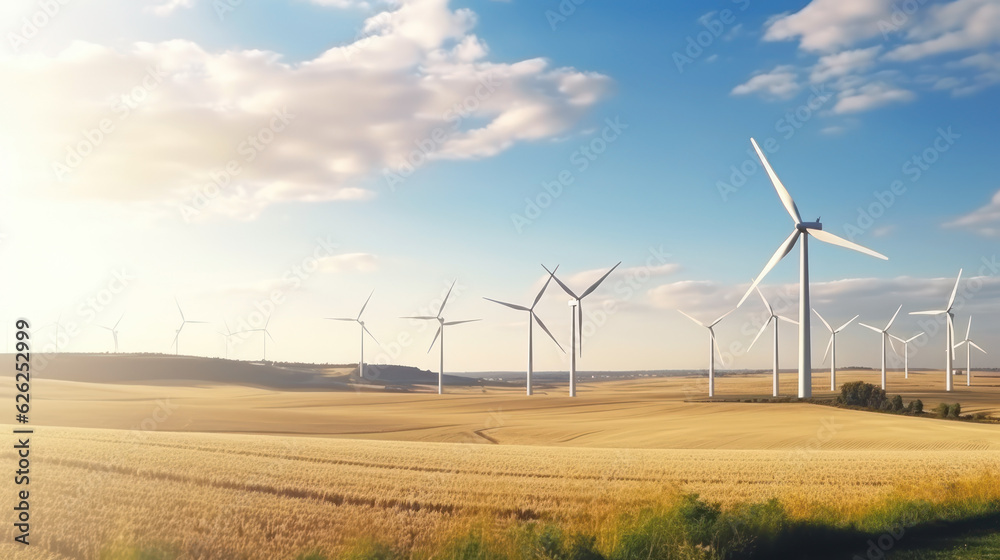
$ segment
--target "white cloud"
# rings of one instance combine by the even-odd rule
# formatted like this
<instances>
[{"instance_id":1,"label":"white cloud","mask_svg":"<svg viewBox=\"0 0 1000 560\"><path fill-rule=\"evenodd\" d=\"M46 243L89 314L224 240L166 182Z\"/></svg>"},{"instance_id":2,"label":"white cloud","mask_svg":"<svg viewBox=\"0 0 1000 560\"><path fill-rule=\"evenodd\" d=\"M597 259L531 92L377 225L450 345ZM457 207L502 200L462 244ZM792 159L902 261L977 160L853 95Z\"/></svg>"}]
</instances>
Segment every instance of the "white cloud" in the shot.
<instances>
[{"instance_id":1,"label":"white cloud","mask_svg":"<svg viewBox=\"0 0 1000 560\"><path fill-rule=\"evenodd\" d=\"M876 46L872 48L851 50L821 57L813 69L809 79L814 83L821 83L836 78L840 78L849 74L865 71L872 67L878 54L881 50L881 46Z\"/></svg>"},{"instance_id":2,"label":"white cloud","mask_svg":"<svg viewBox=\"0 0 1000 560\"><path fill-rule=\"evenodd\" d=\"M944 227L966 229L987 237L1000 237L1000 190L993 196L988 204L960 217L945 223Z\"/></svg>"},{"instance_id":3,"label":"white cloud","mask_svg":"<svg viewBox=\"0 0 1000 560\"><path fill-rule=\"evenodd\" d=\"M731 92L732 95L758 94L768 99L788 99L795 96L801 89L795 69L789 65L775 67L769 72L757 74L744 83L735 87Z\"/></svg>"},{"instance_id":4,"label":"white cloud","mask_svg":"<svg viewBox=\"0 0 1000 560\"><path fill-rule=\"evenodd\" d=\"M163 0L148 8L155 15L163 17L172 14L177 9L182 7L187 8L193 5L194 0Z\"/></svg>"},{"instance_id":5,"label":"white cloud","mask_svg":"<svg viewBox=\"0 0 1000 560\"><path fill-rule=\"evenodd\" d=\"M1000 41L1000 5L994 0L957 0L951 3L928 7L928 15L910 29L906 39L914 41L900 46L886 54L886 59L896 61L910 61L939 54L976 48L981 48Z\"/></svg>"},{"instance_id":6,"label":"white cloud","mask_svg":"<svg viewBox=\"0 0 1000 560\"><path fill-rule=\"evenodd\" d=\"M888 22L892 12L893 0L813 0L800 11L790 14L783 14L773 19L767 26L764 39L768 41L782 41L798 39L803 50L814 52L832 52L882 34L879 24Z\"/></svg>"},{"instance_id":7,"label":"white cloud","mask_svg":"<svg viewBox=\"0 0 1000 560\"><path fill-rule=\"evenodd\" d=\"M365 37L301 63L286 63L280 54L256 50L207 51L191 41L139 43L120 50L80 41L54 55L0 56L0 79L23 87L0 89L0 145L13 147L15 188L81 197L177 204L188 201L235 159L241 170L208 206L209 213L248 218L278 202L358 199L372 196L371 183L382 189L381 170L404 164L416 154L429 160L490 157L518 143L548 139L568 132L588 110L607 96L611 80L602 75L552 66L542 58L502 64L487 61L487 46L470 32L477 18L469 9L450 10L447 0L407 0L390 12L372 16ZM67 148L85 141L81 131L97 129L104 118L115 126L62 184L57 181L51 165L66 158ZM252 134L274 139L248 161L245 143ZM295 116L281 131L267 131L282 110ZM124 119L123 93L142 96ZM156 68L161 80L146 78Z\"/></svg>"},{"instance_id":8,"label":"white cloud","mask_svg":"<svg viewBox=\"0 0 1000 560\"><path fill-rule=\"evenodd\" d=\"M884 82L873 82L854 88L845 89L838 94L838 100L832 111L840 114L857 113L871 110L891 104L909 102L915 98L915 94L908 90L902 89Z\"/></svg>"}]
</instances>

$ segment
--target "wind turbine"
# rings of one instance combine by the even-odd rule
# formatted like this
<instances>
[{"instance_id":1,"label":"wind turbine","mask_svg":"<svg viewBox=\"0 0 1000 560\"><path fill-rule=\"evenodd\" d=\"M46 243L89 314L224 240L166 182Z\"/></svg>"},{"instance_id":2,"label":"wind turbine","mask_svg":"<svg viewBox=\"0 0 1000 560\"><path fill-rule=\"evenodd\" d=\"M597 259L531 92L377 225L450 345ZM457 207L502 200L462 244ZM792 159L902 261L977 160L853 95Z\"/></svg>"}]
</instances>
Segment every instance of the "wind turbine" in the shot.
<instances>
[{"instance_id":1,"label":"wind turbine","mask_svg":"<svg viewBox=\"0 0 1000 560\"><path fill-rule=\"evenodd\" d=\"M181 317L182 322L181 323L176 331L175 337L173 343L175 347L175 355L179 355L179 335L186 324L204 324L208 322L202 321L190 321L186 319L177 299L175 297L175 302Z\"/></svg>"},{"instance_id":2,"label":"wind turbine","mask_svg":"<svg viewBox=\"0 0 1000 560\"><path fill-rule=\"evenodd\" d=\"M228 322L224 320L224 324L226 327L226 332L219 331L219 334L223 336L225 340L226 349L225 352L225 359L228 359L229 342L232 337L242 333L243 331L232 332L229 326L228 327Z\"/></svg>"},{"instance_id":3,"label":"wind turbine","mask_svg":"<svg viewBox=\"0 0 1000 560\"><path fill-rule=\"evenodd\" d=\"M709 339L710 343L709 354L709 397L714 397L715 360L715 352L719 353L720 362L725 365L724 359L720 351L717 347L716 335L713 328L727 316L736 310L734 308L709 324L705 324L682 311L678 310L681 314L688 318L700 326L708 329L710 335Z\"/></svg>"},{"instance_id":4,"label":"wind turbine","mask_svg":"<svg viewBox=\"0 0 1000 560\"><path fill-rule=\"evenodd\" d=\"M886 360L886 344L887 340L892 344L891 339L887 338L889 337L888 331L901 309L902 305L901 304L884 329L877 328L864 323L860 323L858 324L880 334L881 336L881 389L886 390L887 379Z\"/></svg>"},{"instance_id":5,"label":"wind turbine","mask_svg":"<svg viewBox=\"0 0 1000 560\"><path fill-rule=\"evenodd\" d=\"M987 352L973 342L970 338L972 317L970 315L970 318L966 336L964 340L957 343L953 348L957 348L964 344L966 345L967 353L967 369L966 367L967 386L971 386L971 348L973 347L987 355Z\"/></svg>"},{"instance_id":6,"label":"wind turbine","mask_svg":"<svg viewBox=\"0 0 1000 560\"><path fill-rule=\"evenodd\" d=\"M830 379L831 391L836 391L836 335L860 316L856 315L851 319L836 329L833 329L830 325L819 313L814 307L812 311L816 314L831 333L831 337L826 350L823 360L825 361L828 354L831 356L831 374Z\"/></svg>"},{"instance_id":7,"label":"wind turbine","mask_svg":"<svg viewBox=\"0 0 1000 560\"><path fill-rule=\"evenodd\" d=\"M534 311L541 298L554 276L554 272L558 270L558 265L554 271L550 273L544 284L536 296L530 307L528 307L483 297L487 300L507 307L515 310L527 312L529 314L528 343L528 356L526 376L526 394L529 396L533 394L532 382L533 370L533 326L536 321L543 330L564 353L565 351Z\"/></svg>"},{"instance_id":8,"label":"wind turbine","mask_svg":"<svg viewBox=\"0 0 1000 560\"><path fill-rule=\"evenodd\" d=\"M438 395L443 394L444 356L444 327L449 326L478 321L481 319L446 322L441 315L451 293L457 280L452 283L442 303L436 316L423 316L401 317L405 319L435 320L439 322L439 327L431 344L428 350L428 354L440 337L440 343L439 348L440 352L438 386Z\"/></svg>"},{"instance_id":9,"label":"wind turbine","mask_svg":"<svg viewBox=\"0 0 1000 560\"><path fill-rule=\"evenodd\" d=\"M117 328L125 313L123 313L113 327L99 326L106 330L110 331L113 337L114 345L114 353L118 353L119 349L118 340L118 332Z\"/></svg>"},{"instance_id":10,"label":"wind turbine","mask_svg":"<svg viewBox=\"0 0 1000 560\"><path fill-rule=\"evenodd\" d=\"M266 320L263 328L254 329L250 329L242 332L262 332L263 348L263 355L262 362L266 362L266 342L267 338L271 338L272 342L275 342L268 329L270 319L269 315Z\"/></svg>"},{"instance_id":11,"label":"wind turbine","mask_svg":"<svg viewBox=\"0 0 1000 560\"><path fill-rule=\"evenodd\" d=\"M957 290L963 270L961 268L953 290L948 302L947 307L943 310L937 310L910 312L911 315L946 315L946 391L953 391L953 372L954 350L953 342L954 338L954 321L953 306L957 294Z\"/></svg>"},{"instance_id":12,"label":"wind turbine","mask_svg":"<svg viewBox=\"0 0 1000 560\"><path fill-rule=\"evenodd\" d=\"M919 337L925 334L922 332L910 338L905 340L901 338L891 334L889 336L903 344L904 369L904 373L905 379L908 379L908 344Z\"/></svg>"},{"instance_id":13,"label":"wind turbine","mask_svg":"<svg viewBox=\"0 0 1000 560\"><path fill-rule=\"evenodd\" d=\"M543 265L543 267L564 291L568 295L572 298L568 303L571 311L571 335L570 376L569 393L570 397L576 397L576 376L577 338L579 329L579 355L582 356L583 322L582 300L593 292L621 263L620 261L588 288L578 296L556 276Z\"/></svg>"},{"instance_id":14,"label":"wind turbine","mask_svg":"<svg viewBox=\"0 0 1000 560\"><path fill-rule=\"evenodd\" d=\"M779 391L779 363L778 340L778 325L779 319L798 325L797 321L781 316L777 315L758 287L757 291L769 313L769 317L762 326L747 350L749 351L757 340L763 333L769 324L773 321L774 325L773 330L773 396L777 398Z\"/></svg>"},{"instance_id":15,"label":"wind turbine","mask_svg":"<svg viewBox=\"0 0 1000 560\"><path fill-rule=\"evenodd\" d=\"M810 236L824 242L858 251L882 259L888 259L883 255L823 230L819 218L814 222L803 222L794 201L771 167L755 140L751 138L751 142L784 207L793 220L794 230L779 247L750 287L737 306L741 305L757 285L776 264L791 251L797 241L801 238L800 253L800 284L798 390L798 398L811 398L811 371L809 278L808 241Z\"/></svg>"},{"instance_id":16,"label":"wind turbine","mask_svg":"<svg viewBox=\"0 0 1000 560\"><path fill-rule=\"evenodd\" d=\"M371 332L367 328L364 321L361 318L374 292L373 289L363 305L356 318L326 318L329 320L355 322L360 326L360 347L359 370L359 376L362 380L364 377L364 336L367 333L377 345L379 344L377 340Z\"/></svg>"}]
</instances>

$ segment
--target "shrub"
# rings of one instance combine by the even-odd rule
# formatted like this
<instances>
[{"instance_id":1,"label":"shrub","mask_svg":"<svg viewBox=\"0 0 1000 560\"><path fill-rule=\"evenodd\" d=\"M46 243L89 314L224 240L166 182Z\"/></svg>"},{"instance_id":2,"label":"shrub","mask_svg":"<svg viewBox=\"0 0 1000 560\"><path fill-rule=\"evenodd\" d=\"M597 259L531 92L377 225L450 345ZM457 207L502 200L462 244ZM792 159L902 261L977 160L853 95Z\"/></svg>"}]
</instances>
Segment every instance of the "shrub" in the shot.
<instances>
[{"instance_id":1,"label":"shrub","mask_svg":"<svg viewBox=\"0 0 1000 560\"><path fill-rule=\"evenodd\" d=\"M923 403L921 399L916 399L910 403L915 414L923 414Z\"/></svg>"},{"instance_id":2,"label":"shrub","mask_svg":"<svg viewBox=\"0 0 1000 560\"><path fill-rule=\"evenodd\" d=\"M990 418L988 414L984 412L977 412L972 415L973 420L980 420L978 421L986 420Z\"/></svg>"},{"instance_id":3,"label":"shrub","mask_svg":"<svg viewBox=\"0 0 1000 560\"><path fill-rule=\"evenodd\" d=\"M853 406L867 407L874 409L883 409L887 400L885 391L875 385L861 381L857 381L843 384L841 389L841 393L836 399L838 403Z\"/></svg>"},{"instance_id":4,"label":"shrub","mask_svg":"<svg viewBox=\"0 0 1000 560\"><path fill-rule=\"evenodd\" d=\"M951 408L949 404L945 403L940 403L935 407L934 411L937 416L943 418L947 417L949 413Z\"/></svg>"},{"instance_id":5,"label":"shrub","mask_svg":"<svg viewBox=\"0 0 1000 560\"><path fill-rule=\"evenodd\" d=\"M891 400L890 409L894 412L901 412L904 410L904 406L902 398L900 395L895 395Z\"/></svg>"},{"instance_id":6,"label":"shrub","mask_svg":"<svg viewBox=\"0 0 1000 560\"><path fill-rule=\"evenodd\" d=\"M948 412L948 417L953 418L959 418L961 415L961 405L958 403L954 403L949 407Z\"/></svg>"}]
</instances>

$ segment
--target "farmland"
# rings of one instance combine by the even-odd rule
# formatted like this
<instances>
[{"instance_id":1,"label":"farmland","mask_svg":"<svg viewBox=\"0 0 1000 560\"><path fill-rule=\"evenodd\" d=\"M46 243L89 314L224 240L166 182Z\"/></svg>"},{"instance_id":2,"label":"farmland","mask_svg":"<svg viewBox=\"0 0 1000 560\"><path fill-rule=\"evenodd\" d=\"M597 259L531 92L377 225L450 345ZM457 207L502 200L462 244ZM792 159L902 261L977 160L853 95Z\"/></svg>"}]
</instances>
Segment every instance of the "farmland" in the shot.
<instances>
[{"instance_id":1,"label":"farmland","mask_svg":"<svg viewBox=\"0 0 1000 560\"><path fill-rule=\"evenodd\" d=\"M117 547L162 546L186 558L289 558L312 549L335 551L371 535L404 549L431 550L443 539L482 523L497 527L538 520L596 533L618 516L674 500L678 492L695 492L726 507L778 497L792 515L808 518L820 511L849 520L894 495L922 495L934 500L946 498L946 486L926 485L995 473L1000 462L1000 426L880 414L793 403L692 402L702 377L636 380L583 386L579 399L567 399L557 386L529 399L513 389L464 388L442 397L421 393L287 392L236 386L130 386L39 380L33 447L33 552L35 558L96 558ZM962 386L945 400L962 402L965 412L997 412L1000 395L995 379L983 378L973 391ZM722 378L718 384L721 398L764 394L770 383L768 375ZM906 400L918 395L929 405L939 400L940 373L912 374ZM995 477L973 487L1000 495ZM871 371L845 374L843 380L872 377Z\"/></svg>"}]
</instances>

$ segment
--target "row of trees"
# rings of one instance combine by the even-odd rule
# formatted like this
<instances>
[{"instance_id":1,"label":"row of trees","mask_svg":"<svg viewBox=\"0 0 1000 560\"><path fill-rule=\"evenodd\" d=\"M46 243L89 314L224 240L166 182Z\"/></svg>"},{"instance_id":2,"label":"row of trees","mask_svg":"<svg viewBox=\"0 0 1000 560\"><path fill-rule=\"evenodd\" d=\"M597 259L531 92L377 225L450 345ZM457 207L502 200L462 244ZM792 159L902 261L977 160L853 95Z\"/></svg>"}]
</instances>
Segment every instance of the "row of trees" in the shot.
<instances>
[{"instance_id":1,"label":"row of trees","mask_svg":"<svg viewBox=\"0 0 1000 560\"><path fill-rule=\"evenodd\" d=\"M854 406L896 413L919 414L923 413L923 404L920 399L916 399L905 405L900 394L889 397L885 391L878 386L861 381L856 381L843 384L841 390L841 394L836 397L835 403L841 405Z\"/></svg>"}]
</instances>

